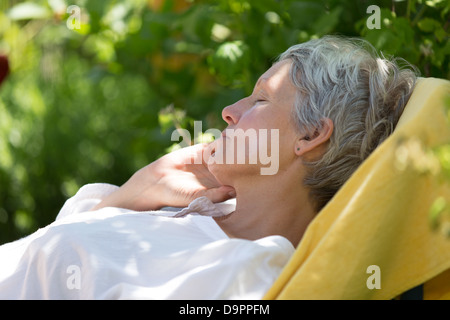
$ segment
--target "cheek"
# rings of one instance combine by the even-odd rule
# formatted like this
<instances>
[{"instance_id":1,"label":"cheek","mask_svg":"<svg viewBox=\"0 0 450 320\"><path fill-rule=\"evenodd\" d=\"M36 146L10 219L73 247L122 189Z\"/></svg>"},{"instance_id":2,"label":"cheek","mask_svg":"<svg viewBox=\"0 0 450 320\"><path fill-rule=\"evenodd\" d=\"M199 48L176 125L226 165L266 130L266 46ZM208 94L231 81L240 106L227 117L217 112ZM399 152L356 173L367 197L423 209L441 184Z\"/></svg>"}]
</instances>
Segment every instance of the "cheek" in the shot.
<instances>
[{"instance_id":1,"label":"cheek","mask_svg":"<svg viewBox=\"0 0 450 320\"><path fill-rule=\"evenodd\" d=\"M280 150L280 129L257 129L251 128L244 130L240 128L233 130L230 129L226 131L228 137L224 138L221 138L215 141L214 155L211 159L214 164L239 165L263 165L267 163L267 157L278 157Z\"/></svg>"},{"instance_id":2,"label":"cheek","mask_svg":"<svg viewBox=\"0 0 450 320\"><path fill-rule=\"evenodd\" d=\"M279 153L289 151L294 142L296 135L296 129L294 128L289 114L280 110L277 112L263 108L256 108L243 115L234 131L235 133L233 148L231 148L231 142L225 149L229 152L234 151L236 154L240 149L245 150L247 161L250 161L256 157L260 158L269 155L278 156ZM243 143L245 137L246 144Z\"/></svg>"},{"instance_id":3,"label":"cheek","mask_svg":"<svg viewBox=\"0 0 450 320\"><path fill-rule=\"evenodd\" d=\"M260 174L260 168L267 167L280 162L285 162L285 159L280 159L281 155L286 159L293 151L293 143L295 139L294 129L285 114L278 113L262 108L254 108L243 114L238 123L233 129L226 129L227 138L221 137L215 141L215 153L208 165L209 169L219 182L224 183L228 183L236 177L249 174Z\"/></svg>"}]
</instances>

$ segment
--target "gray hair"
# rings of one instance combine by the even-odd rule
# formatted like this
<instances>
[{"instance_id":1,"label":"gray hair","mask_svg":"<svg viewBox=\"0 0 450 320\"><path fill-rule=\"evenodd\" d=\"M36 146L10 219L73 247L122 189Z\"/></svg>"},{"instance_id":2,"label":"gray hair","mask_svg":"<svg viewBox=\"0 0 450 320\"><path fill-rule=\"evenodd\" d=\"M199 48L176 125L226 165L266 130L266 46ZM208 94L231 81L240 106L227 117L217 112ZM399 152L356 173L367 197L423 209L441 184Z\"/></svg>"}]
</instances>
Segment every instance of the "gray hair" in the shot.
<instances>
[{"instance_id":1,"label":"gray hair","mask_svg":"<svg viewBox=\"0 0 450 320\"><path fill-rule=\"evenodd\" d=\"M392 133L415 86L417 70L404 60L399 58L387 59L377 54L375 49L365 40L344 38L336 36L327 36L322 38L293 46L281 55L278 60L290 59L292 63L290 71L291 80L298 90L294 110L294 116L300 132L311 135L322 126L322 118L329 118L333 121L334 129L326 150L321 158L303 162L308 169L303 183L310 191L310 195L317 211L320 211L371 152Z\"/></svg>"}]
</instances>

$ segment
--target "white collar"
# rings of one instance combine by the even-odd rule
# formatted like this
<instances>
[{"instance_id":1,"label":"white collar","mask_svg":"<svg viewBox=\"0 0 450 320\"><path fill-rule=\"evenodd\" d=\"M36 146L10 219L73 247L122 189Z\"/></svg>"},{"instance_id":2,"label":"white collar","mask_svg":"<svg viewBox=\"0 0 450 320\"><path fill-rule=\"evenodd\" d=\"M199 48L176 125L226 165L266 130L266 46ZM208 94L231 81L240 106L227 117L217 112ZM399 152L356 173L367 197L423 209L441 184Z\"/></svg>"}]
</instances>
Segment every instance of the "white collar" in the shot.
<instances>
[{"instance_id":1,"label":"white collar","mask_svg":"<svg viewBox=\"0 0 450 320\"><path fill-rule=\"evenodd\" d=\"M173 217L181 217L185 216L189 214L207 216L215 217L219 217L227 215L235 211L236 205L236 199L230 199L226 201L219 203L214 203L206 197L202 196L194 200L186 207L180 210L180 208L168 207L163 208L160 210L166 211L170 211L174 212Z\"/></svg>"}]
</instances>

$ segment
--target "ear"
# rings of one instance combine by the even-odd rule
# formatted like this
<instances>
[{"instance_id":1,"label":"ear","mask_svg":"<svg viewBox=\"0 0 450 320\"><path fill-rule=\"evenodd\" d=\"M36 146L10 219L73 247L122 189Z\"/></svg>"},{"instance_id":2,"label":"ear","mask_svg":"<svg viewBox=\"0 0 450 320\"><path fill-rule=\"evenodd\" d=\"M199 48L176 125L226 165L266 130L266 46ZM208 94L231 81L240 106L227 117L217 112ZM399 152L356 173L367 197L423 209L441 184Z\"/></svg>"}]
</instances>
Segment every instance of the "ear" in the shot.
<instances>
[{"instance_id":1,"label":"ear","mask_svg":"<svg viewBox=\"0 0 450 320\"><path fill-rule=\"evenodd\" d=\"M295 144L295 153L297 156L301 156L311 151L315 150L319 150L317 148L327 142L330 138L334 128L333 121L328 118L323 118L321 121L322 125L321 128L316 128L312 135L303 135L298 138Z\"/></svg>"}]
</instances>

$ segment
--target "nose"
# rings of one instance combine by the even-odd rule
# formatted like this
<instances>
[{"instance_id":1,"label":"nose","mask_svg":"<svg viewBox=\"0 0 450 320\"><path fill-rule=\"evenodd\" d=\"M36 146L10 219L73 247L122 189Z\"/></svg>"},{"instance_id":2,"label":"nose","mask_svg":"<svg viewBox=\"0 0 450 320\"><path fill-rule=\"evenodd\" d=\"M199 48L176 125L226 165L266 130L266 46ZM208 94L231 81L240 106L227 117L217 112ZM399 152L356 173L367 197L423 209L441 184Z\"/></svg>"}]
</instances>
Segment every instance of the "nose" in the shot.
<instances>
[{"instance_id":1,"label":"nose","mask_svg":"<svg viewBox=\"0 0 450 320\"><path fill-rule=\"evenodd\" d=\"M235 103L226 107L222 110L222 117L225 122L229 125L235 125L238 123L243 111L243 106L245 98Z\"/></svg>"},{"instance_id":2,"label":"nose","mask_svg":"<svg viewBox=\"0 0 450 320\"><path fill-rule=\"evenodd\" d=\"M234 105L232 105L225 107L222 111L222 117L225 122L227 122L228 125L232 125L237 123L237 120L233 113L232 106Z\"/></svg>"}]
</instances>

